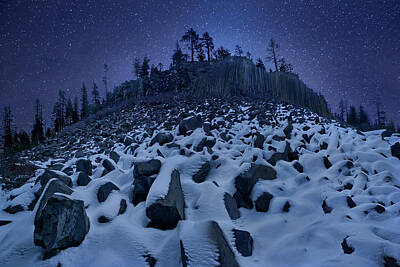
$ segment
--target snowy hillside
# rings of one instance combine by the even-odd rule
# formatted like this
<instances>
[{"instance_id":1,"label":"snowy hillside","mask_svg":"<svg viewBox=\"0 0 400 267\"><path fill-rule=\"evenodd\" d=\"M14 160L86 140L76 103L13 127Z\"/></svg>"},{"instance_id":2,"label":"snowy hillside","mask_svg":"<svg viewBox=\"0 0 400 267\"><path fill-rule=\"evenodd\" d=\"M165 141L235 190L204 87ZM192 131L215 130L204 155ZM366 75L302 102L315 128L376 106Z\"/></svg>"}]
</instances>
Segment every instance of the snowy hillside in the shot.
<instances>
[{"instance_id":1,"label":"snowy hillside","mask_svg":"<svg viewBox=\"0 0 400 267\"><path fill-rule=\"evenodd\" d=\"M166 104L143 104L103 118L71 131L56 139L23 155L39 167L35 176L19 188L0 191L0 266L59 266L68 267L91 266L343 266L399 266L400 260L400 137L382 135L382 131L366 132L362 133L321 117L301 108L269 102L235 99L230 101L214 99L201 102L178 102Z\"/></svg>"}]
</instances>

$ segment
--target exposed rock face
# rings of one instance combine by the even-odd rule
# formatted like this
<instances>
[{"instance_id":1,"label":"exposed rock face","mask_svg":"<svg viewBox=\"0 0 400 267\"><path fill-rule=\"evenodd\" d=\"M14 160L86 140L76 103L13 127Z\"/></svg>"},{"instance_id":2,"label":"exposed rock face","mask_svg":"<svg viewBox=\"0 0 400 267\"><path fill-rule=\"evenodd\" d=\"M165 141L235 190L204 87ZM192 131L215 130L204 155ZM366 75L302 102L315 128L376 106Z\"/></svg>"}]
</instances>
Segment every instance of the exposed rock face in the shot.
<instances>
[{"instance_id":1,"label":"exposed rock face","mask_svg":"<svg viewBox=\"0 0 400 267\"><path fill-rule=\"evenodd\" d=\"M254 147L261 149L263 149L264 144L265 140L265 139L264 135L260 134L261 133L256 133L255 136L254 143Z\"/></svg>"},{"instance_id":2,"label":"exposed rock face","mask_svg":"<svg viewBox=\"0 0 400 267\"><path fill-rule=\"evenodd\" d=\"M171 175L171 179L168 192L164 199L160 199L155 202L149 206L146 210L146 216L152 220L151 225L153 227L165 230L166 229L171 229L175 228L179 220L184 220L185 218L184 207L185 209L184 197L183 192L181 187L180 176L179 172L176 170L174 170Z\"/></svg>"},{"instance_id":3,"label":"exposed rock face","mask_svg":"<svg viewBox=\"0 0 400 267\"><path fill-rule=\"evenodd\" d=\"M205 180L209 173L211 168L210 163L207 161L206 161L197 172L193 175L192 180L197 183L201 183Z\"/></svg>"},{"instance_id":4,"label":"exposed rock face","mask_svg":"<svg viewBox=\"0 0 400 267\"><path fill-rule=\"evenodd\" d=\"M391 146L391 152L393 156L398 158L399 160L400 158L400 142L399 142L395 143L395 144Z\"/></svg>"},{"instance_id":5,"label":"exposed rock face","mask_svg":"<svg viewBox=\"0 0 400 267\"><path fill-rule=\"evenodd\" d=\"M198 152L203 151L204 147L211 148L216 144L216 139L214 138L210 138L204 137L194 148L195 151Z\"/></svg>"},{"instance_id":6,"label":"exposed rock face","mask_svg":"<svg viewBox=\"0 0 400 267\"><path fill-rule=\"evenodd\" d=\"M86 174L91 175L92 175L92 165L90 160L84 159L79 159L76 163L76 167L77 171L85 172Z\"/></svg>"},{"instance_id":7,"label":"exposed rock face","mask_svg":"<svg viewBox=\"0 0 400 267\"><path fill-rule=\"evenodd\" d=\"M108 159L104 159L102 165L104 167L104 171L102 175L104 176L106 174L114 170L115 170L115 168L113 164Z\"/></svg>"},{"instance_id":8,"label":"exposed rock face","mask_svg":"<svg viewBox=\"0 0 400 267\"><path fill-rule=\"evenodd\" d=\"M66 185L68 186L72 186L72 182L71 178L65 175L60 174L50 170L45 170L45 172L36 179L41 182L39 183L43 186L45 186L49 180L53 178L57 178L61 181Z\"/></svg>"},{"instance_id":9,"label":"exposed rock face","mask_svg":"<svg viewBox=\"0 0 400 267\"><path fill-rule=\"evenodd\" d=\"M21 205L20 204L13 206L11 205L4 209L4 211L10 214L14 214L20 212L20 211L24 211L24 207Z\"/></svg>"},{"instance_id":10,"label":"exposed rock face","mask_svg":"<svg viewBox=\"0 0 400 267\"><path fill-rule=\"evenodd\" d=\"M120 156L117 152L113 151L111 151L110 154L110 158L117 164L119 162Z\"/></svg>"},{"instance_id":11,"label":"exposed rock face","mask_svg":"<svg viewBox=\"0 0 400 267\"><path fill-rule=\"evenodd\" d=\"M272 180L276 178L277 173L274 169L268 166L256 164L251 164L251 167L247 170L235 178L235 185L238 191L239 191L245 195L248 195L251 191L254 185L257 183L258 179L268 180Z\"/></svg>"},{"instance_id":12,"label":"exposed rock face","mask_svg":"<svg viewBox=\"0 0 400 267\"><path fill-rule=\"evenodd\" d=\"M218 260L220 264L221 267L239 267L239 265L231 248L225 237L223 232L216 221L211 221L209 225L209 232L213 242L217 245L218 250L219 254L219 258Z\"/></svg>"},{"instance_id":13,"label":"exposed rock face","mask_svg":"<svg viewBox=\"0 0 400 267\"><path fill-rule=\"evenodd\" d=\"M255 206L257 211L262 212L267 212L269 209L270 202L274 196L267 192L265 192L260 196L259 196L255 202Z\"/></svg>"},{"instance_id":14,"label":"exposed rock face","mask_svg":"<svg viewBox=\"0 0 400 267\"><path fill-rule=\"evenodd\" d=\"M229 193L225 193L224 198L224 203L227 211L229 215L232 220L236 220L236 219L240 218L240 215L236 201Z\"/></svg>"},{"instance_id":15,"label":"exposed rock face","mask_svg":"<svg viewBox=\"0 0 400 267\"><path fill-rule=\"evenodd\" d=\"M202 119L196 116L193 116L182 120L179 124L179 134L184 135L189 131L191 131L202 127Z\"/></svg>"},{"instance_id":16,"label":"exposed rock face","mask_svg":"<svg viewBox=\"0 0 400 267\"><path fill-rule=\"evenodd\" d=\"M233 229L233 232L235 240L235 244L237 249L242 256L247 257L252 255L253 244L253 240L249 232L241 230Z\"/></svg>"},{"instance_id":17,"label":"exposed rock face","mask_svg":"<svg viewBox=\"0 0 400 267\"><path fill-rule=\"evenodd\" d=\"M58 253L59 250L74 246L79 246L84 239L89 230L89 220L86 214L83 201L79 200L73 200L61 195L54 195L49 198L44 208L35 221L34 240L35 245L43 247L45 251L44 259L48 258Z\"/></svg>"},{"instance_id":18,"label":"exposed rock face","mask_svg":"<svg viewBox=\"0 0 400 267\"><path fill-rule=\"evenodd\" d=\"M157 143L159 143L160 146L164 145L164 144L172 142L173 138L172 134L168 133L159 132L152 140L151 139L150 146L151 146Z\"/></svg>"},{"instance_id":19,"label":"exposed rock face","mask_svg":"<svg viewBox=\"0 0 400 267\"><path fill-rule=\"evenodd\" d=\"M132 202L135 206L141 202L146 201L147 196L151 186L156 178L151 177L141 176L136 178L135 178L133 183L134 185L132 198Z\"/></svg>"},{"instance_id":20,"label":"exposed rock face","mask_svg":"<svg viewBox=\"0 0 400 267\"><path fill-rule=\"evenodd\" d=\"M156 159L151 159L153 160L139 162L135 162L134 165L134 169L133 173L135 178L142 176L150 176L158 173L161 167L161 163L160 161Z\"/></svg>"},{"instance_id":21,"label":"exposed rock face","mask_svg":"<svg viewBox=\"0 0 400 267\"><path fill-rule=\"evenodd\" d=\"M119 189L116 185L111 182L108 182L104 184L99 188L97 195L98 200L100 203L105 201L108 197L110 193L114 190L119 191Z\"/></svg>"},{"instance_id":22,"label":"exposed rock face","mask_svg":"<svg viewBox=\"0 0 400 267\"><path fill-rule=\"evenodd\" d=\"M88 173L83 172L79 172L77 180L77 185L80 186L84 186L88 185L91 180L91 178L86 174Z\"/></svg>"}]
</instances>

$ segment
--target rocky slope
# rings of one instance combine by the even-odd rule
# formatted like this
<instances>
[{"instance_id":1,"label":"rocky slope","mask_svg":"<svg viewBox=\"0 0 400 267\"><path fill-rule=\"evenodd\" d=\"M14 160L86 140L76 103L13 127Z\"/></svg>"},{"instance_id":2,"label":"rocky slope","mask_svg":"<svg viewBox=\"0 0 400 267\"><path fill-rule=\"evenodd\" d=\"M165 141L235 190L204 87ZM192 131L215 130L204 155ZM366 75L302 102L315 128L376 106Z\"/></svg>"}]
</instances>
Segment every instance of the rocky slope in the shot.
<instances>
[{"instance_id":1,"label":"rocky slope","mask_svg":"<svg viewBox=\"0 0 400 267\"><path fill-rule=\"evenodd\" d=\"M362 133L319 116L305 109L276 103L236 98L232 100L210 99L203 101L178 101L165 104L142 104L85 124L81 124L43 145L21 155L37 166L38 170L23 186L10 190L2 189L0 197L0 266L266 266L398 266L400 259L400 136L384 136L381 131Z\"/></svg>"}]
</instances>

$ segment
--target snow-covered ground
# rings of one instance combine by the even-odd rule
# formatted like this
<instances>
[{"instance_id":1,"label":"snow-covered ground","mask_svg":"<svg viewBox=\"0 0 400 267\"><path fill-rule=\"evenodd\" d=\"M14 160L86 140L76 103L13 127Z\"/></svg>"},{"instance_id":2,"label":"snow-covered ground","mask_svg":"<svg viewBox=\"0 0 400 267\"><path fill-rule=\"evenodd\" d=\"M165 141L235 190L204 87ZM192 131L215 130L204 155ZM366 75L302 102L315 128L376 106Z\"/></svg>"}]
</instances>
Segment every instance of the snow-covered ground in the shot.
<instances>
[{"instance_id":1,"label":"snow-covered ground","mask_svg":"<svg viewBox=\"0 0 400 267\"><path fill-rule=\"evenodd\" d=\"M170 131L160 124L151 131L136 125L128 134L135 142L129 146L117 141L112 148L121 157L115 162L110 159L108 151L99 153L94 140L81 146L94 167L88 186L77 186L76 157L58 158L63 165L62 170L72 167L74 173L69 176L73 182L71 198L83 200L90 223L90 230L80 245L62 250L50 259L42 260L43 249L33 244L35 210L29 211L29 205L35 197L34 193L42 186L34 180L44 172L38 169L36 176L23 186L8 192L0 191L0 219L13 221L0 227L0 266L56 266L59 262L63 267L96 266L150 266L149 256L156 260L155 266L182 266L182 243L188 266L218 266L218 247L209 235L209 220L218 223L240 266L381 266L396 259L400 265L400 160L392 155L391 146L400 141L398 136L382 138L381 131L361 133L351 128L343 128L337 123L287 105L278 105L269 112L276 121L269 125L259 123L259 117L251 115L251 103L241 103L240 105L224 106L226 113L209 116L203 111L208 109L206 103L203 110L193 110L193 115L202 115L203 127L190 131L186 136L179 134L178 125ZM268 211L258 211L255 206L251 209L239 208L240 218L231 220L224 202L224 196L227 192L233 197L236 191L235 178L250 168L251 164L258 164L272 167L278 173L276 179L268 180L259 179L249 194L253 204L265 191L272 195ZM173 230L164 230L148 227L150 220L146 215L146 208L167 195L173 170L178 170L185 203L185 219L180 221ZM133 163L156 158L163 163L148 194L147 200L135 206L131 202L134 186ZM251 256L242 256L237 247L232 229L248 231L253 239ZM268 160L277 152L284 152L288 142L292 151L297 152L298 160L280 160L273 166ZM96 192L108 181L120 188L111 192L104 202L99 203ZM151 146L150 141L159 132L171 132L174 141L161 145L157 143ZM210 170L204 182L196 183L192 178L206 162L210 162ZM111 160L115 169L102 176L104 169L101 162L105 159ZM205 137L216 142L211 148L197 149ZM25 210L12 214L3 211L6 207L21 205ZM262 134L265 138L261 148L255 145L256 133ZM119 214L120 203L123 198L128 202L126 213ZM285 137L290 112L293 122L293 130ZM35 163L48 168L55 159ZM101 223L97 220L101 215L109 218L111 222ZM209 122L212 127L209 132L204 122ZM128 148L136 145L136 151ZM70 151L71 156L77 151Z\"/></svg>"}]
</instances>

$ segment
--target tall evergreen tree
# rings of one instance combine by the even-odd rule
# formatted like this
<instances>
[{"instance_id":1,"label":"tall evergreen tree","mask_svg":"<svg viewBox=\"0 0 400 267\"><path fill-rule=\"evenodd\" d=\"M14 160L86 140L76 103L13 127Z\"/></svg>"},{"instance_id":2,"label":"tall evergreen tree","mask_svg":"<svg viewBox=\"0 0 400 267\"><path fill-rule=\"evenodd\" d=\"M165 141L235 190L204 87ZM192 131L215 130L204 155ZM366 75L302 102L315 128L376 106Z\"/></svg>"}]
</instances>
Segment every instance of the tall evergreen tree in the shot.
<instances>
[{"instance_id":1,"label":"tall evergreen tree","mask_svg":"<svg viewBox=\"0 0 400 267\"><path fill-rule=\"evenodd\" d=\"M182 50L180 47L179 43L177 41L176 46L176 47L173 54L172 59L172 65L171 67L176 70L177 70L181 69L182 65L185 60Z\"/></svg>"},{"instance_id":2,"label":"tall evergreen tree","mask_svg":"<svg viewBox=\"0 0 400 267\"><path fill-rule=\"evenodd\" d=\"M204 32L206 33L203 33L202 38L200 39L207 51L207 58L209 62L211 59L211 53L214 48L213 38L211 37L210 36L208 32Z\"/></svg>"},{"instance_id":3,"label":"tall evergreen tree","mask_svg":"<svg viewBox=\"0 0 400 267\"><path fill-rule=\"evenodd\" d=\"M93 104L98 105L100 104L99 93L98 87L96 83L94 82L96 81L93 81L92 90Z\"/></svg>"},{"instance_id":4,"label":"tall evergreen tree","mask_svg":"<svg viewBox=\"0 0 400 267\"><path fill-rule=\"evenodd\" d=\"M109 66L106 64L104 64L103 67L104 71L103 82L105 89L105 94L107 97L108 89L108 76Z\"/></svg>"},{"instance_id":5,"label":"tall evergreen tree","mask_svg":"<svg viewBox=\"0 0 400 267\"><path fill-rule=\"evenodd\" d=\"M286 72L291 73L293 72L293 68L292 64L288 63L287 63L285 58L281 57L279 60L279 71L282 72Z\"/></svg>"},{"instance_id":6,"label":"tall evergreen tree","mask_svg":"<svg viewBox=\"0 0 400 267\"><path fill-rule=\"evenodd\" d=\"M256 62L256 66L257 68L261 68L261 69L265 70L265 66L261 58L258 58Z\"/></svg>"},{"instance_id":7,"label":"tall evergreen tree","mask_svg":"<svg viewBox=\"0 0 400 267\"><path fill-rule=\"evenodd\" d=\"M182 37L182 41L187 43L188 47L188 48L191 52L191 62L194 62L194 55L197 45L198 45L199 37L195 30L192 29L194 28L190 28Z\"/></svg>"},{"instance_id":8,"label":"tall evergreen tree","mask_svg":"<svg viewBox=\"0 0 400 267\"><path fill-rule=\"evenodd\" d=\"M78 98L76 95L74 98L73 114L72 118L72 122L75 123L79 121L79 111L78 102Z\"/></svg>"},{"instance_id":9,"label":"tall evergreen tree","mask_svg":"<svg viewBox=\"0 0 400 267\"><path fill-rule=\"evenodd\" d=\"M81 90L81 119L82 119L86 118L89 114L89 107L88 96L87 89L84 83L83 84Z\"/></svg>"},{"instance_id":10,"label":"tall evergreen tree","mask_svg":"<svg viewBox=\"0 0 400 267\"><path fill-rule=\"evenodd\" d=\"M32 138L32 145L34 145L34 146L44 141L44 136L43 121L42 110L42 106L39 99L36 99L35 104L35 115L33 128L31 132Z\"/></svg>"},{"instance_id":11,"label":"tall evergreen tree","mask_svg":"<svg viewBox=\"0 0 400 267\"><path fill-rule=\"evenodd\" d=\"M339 103L339 116L340 120L344 121L344 118L346 117L344 117L346 110L347 109L343 99L341 99Z\"/></svg>"},{"instance_id":12,"label":"tall evergreen tree","mask_svg":"<svg viewBox=\"0 0 400 267\"><path fill-rule=\"evenodd\" d=\"M271 37L267 50L267 56L266 60L270 62L272 61L275 67L275 71L278 72L279 70L278 66L278 62L279 58L278 51L280 47L278 43L276 43Z\"/></svg>"},{"instance_id":13,"label":"tall evergreen tree","mask_svg":"<svg viewBox=\"0 0 400 267\"><path fill-rule=\"evenodd\" d=\"M67 102L65 114L66 120L66 125L72 125L70 124L74 123L73 117L74 115L74 110L72 102L70 98L69 98Z\"/></svg>"},{"instance_id":14,"label":"tall evergreen tree","mask_svg":"<svg viewBox=\"0 0 400 267\"><path fill-rule=\"evenodd\" d=\"M196 50L197 54L197 58L199 62L201 62L205 60L205 55L202 44L200 42Z\"/></svg>"},{"instance_id":15,"label":"tall evergreen tree","mask_svg":"<svg viewBox=\"0 0 400 267\"><path fill-rule=\"evenodd\" d=\"M222 60L231 55L228 49L227 49L222 46L218 48L214 53L216 59L218 60Z\"/></svg>"},{"instance_id":16,"label":"tall evergreen tree","mask_svg":"<svg viewBox=\"0 0 400 267\"><path fill-rule=\"evenodd\" d=\"M350 106L349 114L348 116L347 123L351 124L349 125L354 125L354 126L358 124L357 114L356 109L354 106Z\"/></svg>"},{"instance_id":17,"label":"tall evergreen tree","mask_svg":"<svg viewBox=\"0 0 400 267\"><path fill-rule=\"evenodd\" d=\"M378 99L377 97L376 102L376 109L377 123L377 127L382 129L385 128L386 120L386 114L384 110L383 109L382 104L379 97Z\"/></svg>"},{"instance_id":18,"label":"tall evergreen tree","mask_svg":"<svg viewBox=\"0 0 400 267\"><path fill-rule=\"evenodd\" d=\"M242 50L241 46L237 45L235 47L235 55L238 56L242 56L243 54L243 48Z\"/></svg>"},{"instance_id":19,"label":"tall evergreen tree","mask_svg":"<svg viewBox=\"0 0 400 267\"><path fill-rule=\"evenodd\" d=\"M148 57L144 57L143 62L141 68L141 75L140 75L142 79L144 79L148 77L149 75L150 65L150 61Z\"/></svg>"},{"instance_id":20,"label":"tall evergreen tree","mask_svg":"<svg viewBox=\"0 0 400 267\"><path fill-rule=\"evenodd\" d=\"M6 107L4 108L3 119L3 135L2 133L3 141L3 146L6 151L11 149L13 144L13 133L12 128L13 116L10 107Z\"/></svg>"},{"instance_id":21,"label":"tall evergreen tree","mask_svg":"<svg viewBox=\"0 0 400 267\"><path fill-rule=\"evenodd\" d=\"M134 73L136 76L136 78L139 78L141 74L141 69L139 61L138 57L137 59L136 57L133 64L134 68Z\"/></svg>"}]
</instances>

